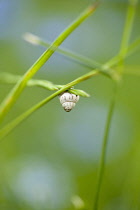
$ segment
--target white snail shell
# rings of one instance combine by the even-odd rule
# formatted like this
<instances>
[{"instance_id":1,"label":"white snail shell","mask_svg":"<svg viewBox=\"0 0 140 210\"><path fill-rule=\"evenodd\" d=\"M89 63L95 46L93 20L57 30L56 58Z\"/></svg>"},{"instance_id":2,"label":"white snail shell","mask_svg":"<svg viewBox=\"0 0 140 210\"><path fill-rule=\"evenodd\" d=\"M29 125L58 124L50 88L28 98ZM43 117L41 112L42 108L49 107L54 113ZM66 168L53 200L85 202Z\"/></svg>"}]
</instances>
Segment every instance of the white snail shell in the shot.
<instances>
[{"instance_id":1,"label":"white snail shell","mask_svg":"<svg viewBox=\"0 0 140 210\"><path fill-rule=\"evenodd\" d=\"M62 105L62 106L66 112L70 112L75 106L79 99L79 96L68 92L65 92L63 93L59 96L60 102Z\"/></svg>"}]
</instances>

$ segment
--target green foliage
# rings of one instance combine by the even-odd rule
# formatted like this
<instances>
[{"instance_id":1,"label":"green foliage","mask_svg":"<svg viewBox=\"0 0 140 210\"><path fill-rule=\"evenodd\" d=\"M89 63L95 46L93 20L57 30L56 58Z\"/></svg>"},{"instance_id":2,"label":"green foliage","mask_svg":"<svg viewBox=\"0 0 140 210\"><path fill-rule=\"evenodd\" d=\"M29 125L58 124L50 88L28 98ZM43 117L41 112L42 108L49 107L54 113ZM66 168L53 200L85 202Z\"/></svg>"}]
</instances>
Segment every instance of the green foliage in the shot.
<instances>
[{"instance_id":1,"label":"green foliage","mask_svg":"<svg viewBox=\"0 0 140 210\"><path fill-rule=\"evenodd\" d=\"M105 167L108 168L107 161L107 153L108 141L110 136L113 119L116 106L116 102L121 88L124 83L124 75L140 75L138 69L128 68L125 64L125 59L129 56L134 54L140 47L140 38L135 39L135 41L130 44L134 23L136 8L138 1L134 0L129 0L127 13L122 40L119 52L109 60L103 64L73 51L58 47L71 32L75 29L98 7L96 3L90 7L59 36L57 37L55 41L51 44L40 38L32 34L27 33L24 37L25 40L35 45L40 45L48 48L26 73L22 76L4 72L0 73L0 82L6 84L16 84L10 93L2 103L1 105L0 112L1 119L3 119L16 101L25 87L41 87L39 90L41 94L42 89L56 92L46 97L38 103L27 110L1 128L0 133L0 137L1 141L5 137L19 125L46 104L64 91L68 91L74 94L84 97L89 97L89 94L82 90L75 89L74 86L92 77L99 75L105 75L110 79L113 92L110 103L104 131L102 146L97 176L96 187L94 187L95 194L94 201L94 205L89 207L85 200L77 195L72 196L70 200L72 205L71 209L84 209L88 210L93 208L94 210L103 209L118 209L117 203L110 207L106 207L106 202L104 197L101 193L102 189L105 194L109 192L108 186L114 187L110 184L104 184L103 179L105 179L107 175L105 175ZM39 70L55 51L63 55L67 58L79 64L80 63L82 67L88 67L89 72L64 85L53 84L55 83L43 79L32 79L35 73ZM8 186L13 198L13 209L18 208L26 209L26 204L22 203L18 203L18 198L16 198L9 186ZM54 114L52 123L50 118L46 116L47 120L46 123L48 123L46 127L48 133L51 126L51 124L58 119ZM66 129L68 128L63 123L63 136L66 132L66 142L68 137L70 141L72 141L74 130L70 134L70 139ZM54 139L54 144L59 136L60 122L60 118L57 123L58 131L57 139ZM89 180L92 180L95 186L94 177L95 179L95 170ZM82 175L86 181L87 186L88 180L87 175ZM131 180L130 186L133 190L133 180ZM135 204L133 209L137 208L139 204ZM83 198L86 193L84 187L84 192L80 191L83 193ZM88 134L86 134L85 143L88 138ZM45 206L41 209L48 209L50 208ZM81 133L80 129L74 133ZM70 124L74 124L73 118ZM112 200L115 196L113 191ZM40 205L39 208L35 207L32 209L40 209ZM89 123L87 123L87 127L90 127ZM135 154L135 145L133 151ZM110 170L112 176L112 167ZM104 81L106 81L106 77L104 77ZM84 125L84 129L86 129L86 125ZM137 158L133 157L134 161ZM42 132L42 125L41 130L40 135ZM76 165L76 158L74 161ZM93 167L96 169L97 165ZM135 190L137 193L137 186ZM52 133L56 133L53 130ZM139 170L135 171L139 173ZM55 174L54 170L52 174ZM63 122L63 115L62 120ZM45 140L46 142L46 135Z\"/></svg>"}]
</instances>

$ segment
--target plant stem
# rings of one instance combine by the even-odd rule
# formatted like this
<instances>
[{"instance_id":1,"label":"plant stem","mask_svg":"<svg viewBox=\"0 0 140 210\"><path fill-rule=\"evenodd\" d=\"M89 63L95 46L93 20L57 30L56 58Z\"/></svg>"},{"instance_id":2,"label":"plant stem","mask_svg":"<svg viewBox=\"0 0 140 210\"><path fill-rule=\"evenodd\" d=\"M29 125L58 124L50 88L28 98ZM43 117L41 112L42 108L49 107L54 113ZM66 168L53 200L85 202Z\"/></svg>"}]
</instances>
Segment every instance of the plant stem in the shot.
<instances>
[{"instance_id":1,"label":"plant stem","mask_svg":"<svg viewBox=\"0 0 140 210\"><path fill-rule=\"evenodd\" d=\"M41 87L48 90L52 91L61 89L61 88L65 86L63 85L57 85L52 83L52 82L45 80L34 79L30 79L27 83L26 86L31 87L35 86L37 87ZM4 72L0 73L0 82L8 84L15 84L21 77L22 76L16 75L11 74L9 73ZM89 94L82 90L72 88L72 89L67 90L70 91L68 92L84 97L89 97Z\"/></svg>"},{"instance_id":2,"label":"plant stem","mask_svg":"<svg viewBox=\"0 0 140 210\"><path fill-rule=\"evenodd\" d=\"M114 93L112 101L110 107L107 119L105 131L103 141L101 156L99 167L97 184L97 188L95 196L95 200L93 210L98 210L99 204L99 199L104 172L105 164L106 160L107 146L109 135L111 123L115 107L116 98L118 90L118 85L119 84L115 83ZM127 13L124 30L123 34L122 41L120 49L120 53L107 63L109 64L107 65L113 65L118 59L118 63L122 61L123 61L124 57L126 57L126 56L128 49L130 49L129 54L132 49L135 49L133 48L135 45L132 46L132 48L128 48L130 37L132 30L135 13L136 6L137 0L129 0L129 3ZM122 70L121 74L121 76L123 72ZM137 42L136 45L137 47Z\"/></svg>"},{"instance_id":3,"label":"plant stem","mask_svg":"<svg viewBox=\"0 0 140 210\"><path fill-rule=\"evenodd\" d=\"M60 34L52 44L40 57L32 66L24 75L18 82L15 86L2 103L0 107L0 118L1 122L2 120L10 109L21 93L25 87L29 79L31 79L34 75L45 63L51 56L55 51L57 48L69 35L75 29L90 15L95 11L98 5L99 4L95 3L89 7L63 32Z\"/></svg>"},{"instance_id":4,"label":"plant stem","mask_svg":"<svg viewBox=\"0 0 140 210\"><path fill-rule=\"evenodd\" d=\"M117 94L118 85L117 83L113 83L115 84L114 93L113 91L113 96L110 106L107 118L105 130L104 135L102 147L100 162L99 167L98 176L96 192L95 196L95 200L93 210L98 210L99 201L99 197L101 189L102 181L103 181L104 171L106 159L107 147L109 135L110 131L111 123L115 107L115 103Z\"/></svg>"}]
</instances>

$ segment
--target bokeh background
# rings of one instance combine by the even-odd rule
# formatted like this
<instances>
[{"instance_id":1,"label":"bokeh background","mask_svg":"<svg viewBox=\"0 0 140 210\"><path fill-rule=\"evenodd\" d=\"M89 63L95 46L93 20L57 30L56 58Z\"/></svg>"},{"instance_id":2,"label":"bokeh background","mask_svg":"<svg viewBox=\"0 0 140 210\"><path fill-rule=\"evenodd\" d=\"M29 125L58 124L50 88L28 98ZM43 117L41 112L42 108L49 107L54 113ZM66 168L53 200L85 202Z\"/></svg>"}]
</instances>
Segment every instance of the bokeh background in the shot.
<instances>
[{"instance_id":1,"label":"bokeh background","mask_svg":"<svg viewBox=\"0 0 140 210\"><path fill-rule=\"evenodd\" d=\"M101 152L101 148L109 105L113 92L113 85L110 79L102 75L93 78L76 86L76 88L82 89L88 92L92 96L89 98L81 98L77 105L70 113L66 113L62 108L57 97L39 110L27 120L19 126L0 143L0 210L16 210L20 209L25 210L71 210L76 209L75 203L79 202L84 203L86 210L92 209L96 190L97 174ZM99 204L100 210L135 210L140 209L140 112L140 79L138 75L130 74L125 73L118 96L110 132L107 153L107 160ZM23 40L22 36L26 32L30 32L50 41L53 41L88 5L92 1L86 0L0 0L0 71L8 72L21 75L29 68L45 49L42 47L33 46ZM62 46L98 61L104 63L119 51L122 36L128 0L106 0L101 4L100 8L69 36ZM49 80L57 84L66 84L81 75L89 71L89 69L73 62L56 53L55 53L34 77ZM5 119L5 124L41 100L52 93L41 88L34 87L32 88L26 88L19 99ZM125 71L140 71L140 50L125 60ZM140 34L140 4L138 4L131 40L131 42L137 38ZM5 84L0 84L0 102L6 96L13 86Z\"/></svg>"}]
</instances>

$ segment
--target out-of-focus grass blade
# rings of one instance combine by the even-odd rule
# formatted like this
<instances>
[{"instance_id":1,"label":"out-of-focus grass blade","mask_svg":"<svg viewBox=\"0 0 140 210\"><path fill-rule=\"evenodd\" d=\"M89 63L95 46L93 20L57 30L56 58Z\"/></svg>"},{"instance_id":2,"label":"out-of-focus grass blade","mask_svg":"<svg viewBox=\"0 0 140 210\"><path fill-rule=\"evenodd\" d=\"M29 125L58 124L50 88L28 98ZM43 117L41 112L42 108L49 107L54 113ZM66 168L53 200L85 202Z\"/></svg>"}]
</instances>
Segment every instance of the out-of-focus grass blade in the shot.
<instances>
[{"instance_id":1,"label":"out-of-focus grass blade","mask_svg":"<svg viewBox=\"0 0 140 210\"><path fill-rule=\"evenodd\" d=\"M33 86L37 86L42 87L49 90L53 91L54 90L58 90L58 89L57 85L53 84L52 82L45 80L34 79L30 79L27 83L26 85L31 87ZM17 75L10 74L10 73L9 73L4 72L0 73L0 82L3 83L13 84L17 83L18 80L21 79L21 76Z\"/></svg>"}]
</instances>

